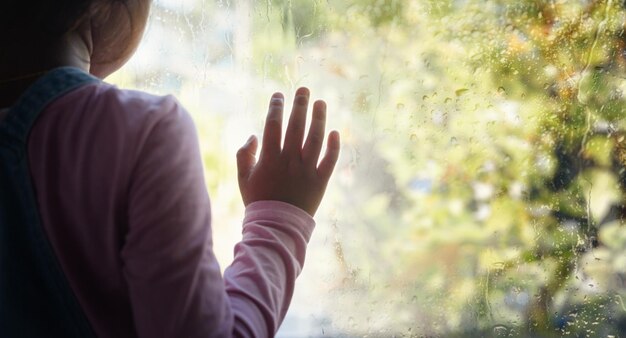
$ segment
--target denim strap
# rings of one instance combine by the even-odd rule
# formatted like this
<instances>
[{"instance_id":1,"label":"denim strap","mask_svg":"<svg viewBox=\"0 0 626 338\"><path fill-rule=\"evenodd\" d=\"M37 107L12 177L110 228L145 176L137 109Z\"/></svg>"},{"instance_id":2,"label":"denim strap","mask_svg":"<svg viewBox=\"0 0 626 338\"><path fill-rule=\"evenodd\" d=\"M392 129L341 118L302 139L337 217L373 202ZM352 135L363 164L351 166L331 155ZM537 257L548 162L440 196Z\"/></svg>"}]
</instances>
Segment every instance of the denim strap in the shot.
<instances>
[{"instance_id":1,"label":"denim strap","mask_svg":"<svg viewBox=\"0 0 626 338\"><path fill-rule=\"evenodd\" d=\"M66 93L82 85L100 80L76 68L64 67L52 70L41 77L22 95L9 111L4 120L0 122L0 337L94 337L94 333L71 288L41 224L37 201L31 178L27 152L27 142L31 130L40 113L54 100Z\"/></svg>"},{"instance_id":2,"label":"denim strap","mask_svg":"<svg viewBox=\"0 0 626 338\"><path fill-rule=\"evenodd\" d=\"M77 68L69 67L61 67L50 71L37 80L18 100L12 107L4 121L0 125L0 139L11 145L25 147L29 133L40 112L51 102L66 93L84 84L91 82L100 81L96 78L86 73Z\"/></svg>"}]
</instances>

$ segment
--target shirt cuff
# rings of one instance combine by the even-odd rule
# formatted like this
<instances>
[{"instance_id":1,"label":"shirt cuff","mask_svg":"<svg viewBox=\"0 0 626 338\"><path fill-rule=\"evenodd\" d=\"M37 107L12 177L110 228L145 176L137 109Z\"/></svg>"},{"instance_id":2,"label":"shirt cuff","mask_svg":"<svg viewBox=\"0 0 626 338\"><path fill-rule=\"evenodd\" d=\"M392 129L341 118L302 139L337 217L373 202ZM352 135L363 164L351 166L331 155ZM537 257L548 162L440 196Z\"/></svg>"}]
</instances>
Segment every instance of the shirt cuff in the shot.
<instances>
[{"instance_id":1,"label":"shirt cuff","mask_svg":"<svg viewBox=\"0 0 626 338\"><path fill-rule=\"evenodd\" d=\"M245 214L244 224L261 220L279 223L288 225L302 234L308 243L315 226L315 221L307 212L291 204L285 202L272 200L263 200L251 203L246 207Z\"/></svg>"}]
</instances>

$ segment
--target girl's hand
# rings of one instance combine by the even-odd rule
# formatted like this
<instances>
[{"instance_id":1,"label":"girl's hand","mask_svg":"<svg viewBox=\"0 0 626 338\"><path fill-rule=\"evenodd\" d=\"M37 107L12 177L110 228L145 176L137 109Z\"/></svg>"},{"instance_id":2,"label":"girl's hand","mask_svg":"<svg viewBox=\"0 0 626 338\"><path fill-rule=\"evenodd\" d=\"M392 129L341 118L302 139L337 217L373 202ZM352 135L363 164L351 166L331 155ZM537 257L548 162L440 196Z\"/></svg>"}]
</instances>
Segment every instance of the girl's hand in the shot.
<instances>
[{"instance_id":1,"label":"girl's hand","mask_svg":"<svg viewBox=\"0 0 626 338\"><path fill-rule=\"evenodd\" d=\"M325 155L317 165L325 135L326 107L325 101L316 101L313 106L312 119L306 140L303 145L309 97L309 89L300 87L296 92L292 111L286 132L284 145L281 147L284 96L280 93L276 93L272 96L264 130L262 147L258 163L255 158L258 142L254 134L237 153L238 179L243 201L246 206L253 202L263 200L275 200L289 203L302 209L313 216L318 208L339 155L340 144L339 133L333 130L329 135Z\"/></svg>"}]
</instances>

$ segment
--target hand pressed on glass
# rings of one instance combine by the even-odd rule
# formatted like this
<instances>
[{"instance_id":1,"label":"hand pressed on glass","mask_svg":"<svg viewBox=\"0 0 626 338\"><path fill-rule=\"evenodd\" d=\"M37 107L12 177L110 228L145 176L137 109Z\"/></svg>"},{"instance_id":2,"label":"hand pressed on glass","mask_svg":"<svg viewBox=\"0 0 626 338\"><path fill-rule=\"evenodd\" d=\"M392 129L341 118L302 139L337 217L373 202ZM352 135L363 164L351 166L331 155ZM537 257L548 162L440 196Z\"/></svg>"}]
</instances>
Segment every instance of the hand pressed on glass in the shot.
<instances>
[{"instance_id":1,"label":"hand pressed on glass","mask_svg":"<svg viewBox=\"0 0 626 338\"><path fill-rule=\"evenodd\" d=\"M317 165L325 135L326 105L322 100L314 102L310 128L305 143L304 138L309 97L309 89L300 87L296 92L292 110L285 136L285 143L281 148L282 122L284 99L282 93L275 93L271 98L263 136L263 143L258 163L256 159L258 142L254 134L237 153L238 177L240 190L245 205L262 200L273 200L282 201L297 206L313 216L318 208L339 155L340 143L339 134L336 130L329 133L325 155Z\"/></svg>"}]
</instances>

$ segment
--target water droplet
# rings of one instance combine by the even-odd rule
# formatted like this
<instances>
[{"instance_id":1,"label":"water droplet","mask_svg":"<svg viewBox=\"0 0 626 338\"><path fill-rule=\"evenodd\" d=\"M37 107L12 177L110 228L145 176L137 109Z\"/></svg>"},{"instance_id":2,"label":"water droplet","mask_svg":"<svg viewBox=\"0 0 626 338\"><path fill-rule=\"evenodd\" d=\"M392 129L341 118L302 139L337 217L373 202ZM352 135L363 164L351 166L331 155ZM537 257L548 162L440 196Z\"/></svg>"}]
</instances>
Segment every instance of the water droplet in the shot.
<instances>
[{"instance_id":1,"label":"water droplet","mask_svg":"<svg viewBox=\"0 0 626 338\"><path fill-rule=\"evenodd\" d=\"M509 329L505 326L501 325L497 325L493 327L493 333L497 336L503 336L509 333Z\"/></svg>"},{"instance_id":2,"label":"water droplet","mask_svg":"<svg viewBox=\"0 0 626 338\"><path fill-rule=\"evenodd\" d=\"M455 91L456 97L461 96L469 91L469 89L465 88L460 88Z\"/></svg>"}]
</instances>

